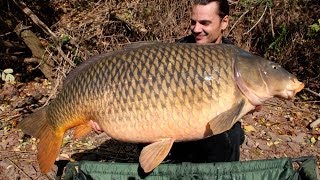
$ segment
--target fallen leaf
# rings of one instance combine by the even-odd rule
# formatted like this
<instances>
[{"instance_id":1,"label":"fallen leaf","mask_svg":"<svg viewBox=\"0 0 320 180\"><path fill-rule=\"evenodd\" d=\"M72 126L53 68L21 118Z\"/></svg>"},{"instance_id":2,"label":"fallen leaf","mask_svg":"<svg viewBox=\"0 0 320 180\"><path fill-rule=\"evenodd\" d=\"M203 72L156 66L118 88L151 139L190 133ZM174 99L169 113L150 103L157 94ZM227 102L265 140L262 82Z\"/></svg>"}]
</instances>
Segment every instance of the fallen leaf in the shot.
<instances>
[{"instance_id":1,"label":"fallen leaf","mask_svg":"<svg viewBox=\"0 0 320 180\"><path fill-rule=\"evenodd\" d=\"M270 146L274 145L274 143L270 141L271 142L267 142L267 145Z\"/></svg>"},{"instance_id":2,"label":"fallen leaf","mask_svg":"<svg viewBox=\"0 0 320 180\"><path fill-rule=\"evenodd\" d=\"M247 138L247 142L246 145L250 147L253 147L254 146L254 142L251 138Z\"/></svg>"},{"instance_id":3,"label":"fallen leaf","mask_svg":"<svg viewBox=\"0 0 320 180\"><path fill-rule=\"evenodd\" d=\"M271 150L270 146L263 144L259 144L258 147L260 149L266 151Z\"/></svg>"},{"instance_id":4,"label":"fallen leaf","mask_svg":"<svg viewBox=\"0 0 320 180\"><path fill-rule=\"evenodd\" d=\"M8 141L4 140L1 142L0 143L0 148L1 146L3 150L6 149L7 145L8 145Z\"/></svg>"},{"instance_id":5,"label":"fallen leaf","mask_svg":"<svg viewBox=\"0 0 320 180\"><path fill-rule=\"evenodd\" d=\"M3 111L4 112L6 108L4 105L1 105L0 107L0 111Z\"/></svg>"},{"instance_id":6,"label":"fallen leaf","mask_svg":"<svg viewBox=\"0 0 320 180\"><path fill-rule=\"evenodd\" d=\"M59 158L68 159L71 157L67 154L63 154L65 153L58 155L61 157Z\"/></svg>"},{"instance_id":7,"label":"fallen leaf","mask_svg":"<svg viewBox=\"0 0 320 180\"><path fill-rule=\"evenodd\" d=\"M311 128L317 128L317 127L320 123L320 118L316 119L318 120L313 121L310 125Z\"/></svg>"},{"instance_id":8,"label":"fallen leaf","mask_svg":"<svg viewBox=\"0 0 320 180\"><path fill-rule=\"evenodd\" d=\"M296 152L300 152L301 150L300 146L297 144L292 142L288 142L288 144L293 151Z\"/></svg>"},{"instance_id":9,"label":"fallen leaf","mask_svg":"<svg viewBox=\"0 0 320 180\"><path fill-rule=\"evenodd\" d=\"M280 143L280 141L274 141L273 144L276 145Z\"/></svg>"},{"instance_id":10,"label":"fallen leaf","mask_svg":"<svg viewBox=\"0 0 320 180\"><path fill-rule=\"evenodd\" d=\"M311 137L310 142L313 144L315 144L317 141L315 137Z\"/></svg>"},{"instance_id":11,"label":"fallen leaf","mask_svg":"<svg viewBox=\"0 0 320 180\"><path fill-rule=\"evenodd\" d=\"M245 126L244 127L244 131L248 133L254 131L256 132L256 130L253 126L249 125Z\"/></svg>"},{"instance_id":12,"label":"fallen leaf","mask_svg":"<svg viewBox=\"0 0 320 180\"><path fill-rule=\"evenodd\" d=\"M308 135L305 133L298 133L300 134L296 134L298 135L296 136L291 137L292 141L298 143L304 143L305 142L304 138Z\"/></svg>"}]
</instances>

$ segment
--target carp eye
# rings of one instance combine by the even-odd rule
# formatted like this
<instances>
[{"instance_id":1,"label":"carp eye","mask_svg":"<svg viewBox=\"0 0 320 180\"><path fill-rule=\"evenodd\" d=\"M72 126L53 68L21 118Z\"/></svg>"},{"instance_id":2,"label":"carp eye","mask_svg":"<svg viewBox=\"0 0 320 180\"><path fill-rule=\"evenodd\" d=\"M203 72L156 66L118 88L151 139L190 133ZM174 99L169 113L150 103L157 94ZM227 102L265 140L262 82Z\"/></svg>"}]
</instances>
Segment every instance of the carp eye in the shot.
<instances>
[{"instance_id":1,"label":"carp eye","mask_svg":"<svg viewBox=\"0 0 320 180\"><path fill-rule=\"evenodd\" d=\"M278 69L278 66L274 65L272 65L273 70L274 69Z\"/></svg>"}]
</instances>

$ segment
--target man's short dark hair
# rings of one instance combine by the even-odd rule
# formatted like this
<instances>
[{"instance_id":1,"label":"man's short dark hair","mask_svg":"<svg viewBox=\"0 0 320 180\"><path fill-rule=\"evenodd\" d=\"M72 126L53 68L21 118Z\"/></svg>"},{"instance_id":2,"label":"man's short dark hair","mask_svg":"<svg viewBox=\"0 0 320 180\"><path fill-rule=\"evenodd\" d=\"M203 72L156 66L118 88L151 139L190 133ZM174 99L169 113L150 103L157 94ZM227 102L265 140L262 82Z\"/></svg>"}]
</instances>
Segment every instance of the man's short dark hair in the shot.
<instances>
[{"instance_id":1,"label":"man's short dark hair","mask_svg":"<svg viewBox=\"0 0 320 180\"><path fill-rule=\"evenodd\" d=\"M206 5L212 2L217 2L219 7L219 15L222 19L223 18L227 15L229 15L229 5L227 0L194 0L192 1L193 5L201 4L199 5Z\"/></svg>"}]
</instances>

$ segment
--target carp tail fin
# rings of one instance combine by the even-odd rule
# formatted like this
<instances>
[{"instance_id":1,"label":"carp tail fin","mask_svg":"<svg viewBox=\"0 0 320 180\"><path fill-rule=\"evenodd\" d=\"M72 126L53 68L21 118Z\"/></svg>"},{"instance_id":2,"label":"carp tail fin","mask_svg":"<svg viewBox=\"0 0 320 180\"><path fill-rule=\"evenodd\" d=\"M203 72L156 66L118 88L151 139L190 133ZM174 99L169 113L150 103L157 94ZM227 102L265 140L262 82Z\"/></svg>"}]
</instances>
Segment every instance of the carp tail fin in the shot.
<instances>
[{"instance_id":1,"label":"carp tail fin","mask_svg":"<svg viewBox=\"0 0 320 180\"><path fill-rule=\"evenodd\" d=\"M24 133L32 136L40 140L37 147L38 151L37 153L37 157L41 172L45 173L49 172L52 168L54 164L56 158L59 152L63 137L64 132L59 132L54 130L47 121L46 108L42 108L37 111L26 117L18 124L18 128L22 129Z\"/></svg>"},{"instance_id":2,"label":"carp tail fin","mask_svg":"<svg viewBox=\"0 0 320 180\"><path fill-rule=\"evenodd\" d=\"M46 108L42 108L37 110L31 114L23 118L23 120L19 122L17 127L22 130L25 134L32 136L36 138L39 138L41 134L46 123Z\"/></svg>"},{"instance_id":3,"label":"carp tail fin","mask_svg":"<svg viewBox=\"0 0 320 180\"><path fill-rule=\"evenodd\" d=\"M46 173L47 173L51 170L58 155L60 151L61 144L63 139L64 132L57 132L53 131L49 125L47 125L43 127L43 134L42 132L39 138L40 140L38 146L38 150L37 157L41 172Z\"/></svg>"}]
</instances>

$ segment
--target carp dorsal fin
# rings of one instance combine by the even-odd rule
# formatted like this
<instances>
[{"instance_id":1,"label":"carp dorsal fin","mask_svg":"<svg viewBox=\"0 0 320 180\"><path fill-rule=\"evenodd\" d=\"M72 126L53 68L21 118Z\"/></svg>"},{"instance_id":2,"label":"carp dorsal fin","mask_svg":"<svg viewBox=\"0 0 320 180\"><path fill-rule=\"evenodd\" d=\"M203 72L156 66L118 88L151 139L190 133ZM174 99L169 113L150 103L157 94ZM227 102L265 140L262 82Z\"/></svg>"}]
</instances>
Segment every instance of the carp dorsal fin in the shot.
<instances>
[{"instance_id":1,"label":"carp dorsal fin","mask_svg":"<svg viewBox=\"0 0 320 180\"><path fill-rule=\"evenodd\" d=\"M63 85L64 87L76 77L80 74L79 73L88 68L92 65L101 60L105 58L113 55L118 53L134 49L139 48L144 46L153 45L161 43L162 42L156 41L141 41L137 42L133 42L125 46L124 47L122 50L118 50L105 53L97 55L94 56L81 63L81 64L73 69L68 75L65 79Z\"/></svg>"},{"instance_id":2,"label":"carp dorsal fin","mask_svg":"<svg viewBox=\"0 0 320 180\"><path fill-rule=\"evenodd\" d=\"M226 131L230 129L236 121L241 112L242 108L243 109L245 102L243 99L242 101L237 104L227 111L224 112L220 114L209 122L209 125L213 135L219 134Z\"/></svg>"},{"instance_id":3,"label":"carp dorsal fin","mask_svg":"<svg viewBox=\"0 0 320 180\"><path fill-rule=\"evenodd\" d=\"M74 68L66 77L64 81L63 86L64 87L69 83L83 71L84 71L92 65L101 60L105 58L113 55L119 52L120 51L111 51L113 52L108 52L101 54L93 56L80 64L80 65Z\"/></svg>"},{"instance_id":4,"label":"carp dorsal fin","mask_svg":"<svg viewBox=\"0 0 320 180\"><path fill-rule=\"evenodd\" d=\"M155 41L136 41L138 42L133 42L124 46L124 50L129 50L139 48L145 46L153 45L157 44L161 44L163 42Z\"/></svg>"},{"instance_id":5,"label":"carp dorsal fin","mask_svg":"<svg viewBox=\"0 0 320 180\"><path fill-rule=\"evenodd\" d=\"M165 138L167 139L163 139L157 142L151 143L153 144L148 145L142 149L139 159L140 164L145 173L151 172L155 167L156 167L165 159L169 152L173 144L174 140L173 138Z\"/></svg>"}]
</instances>

